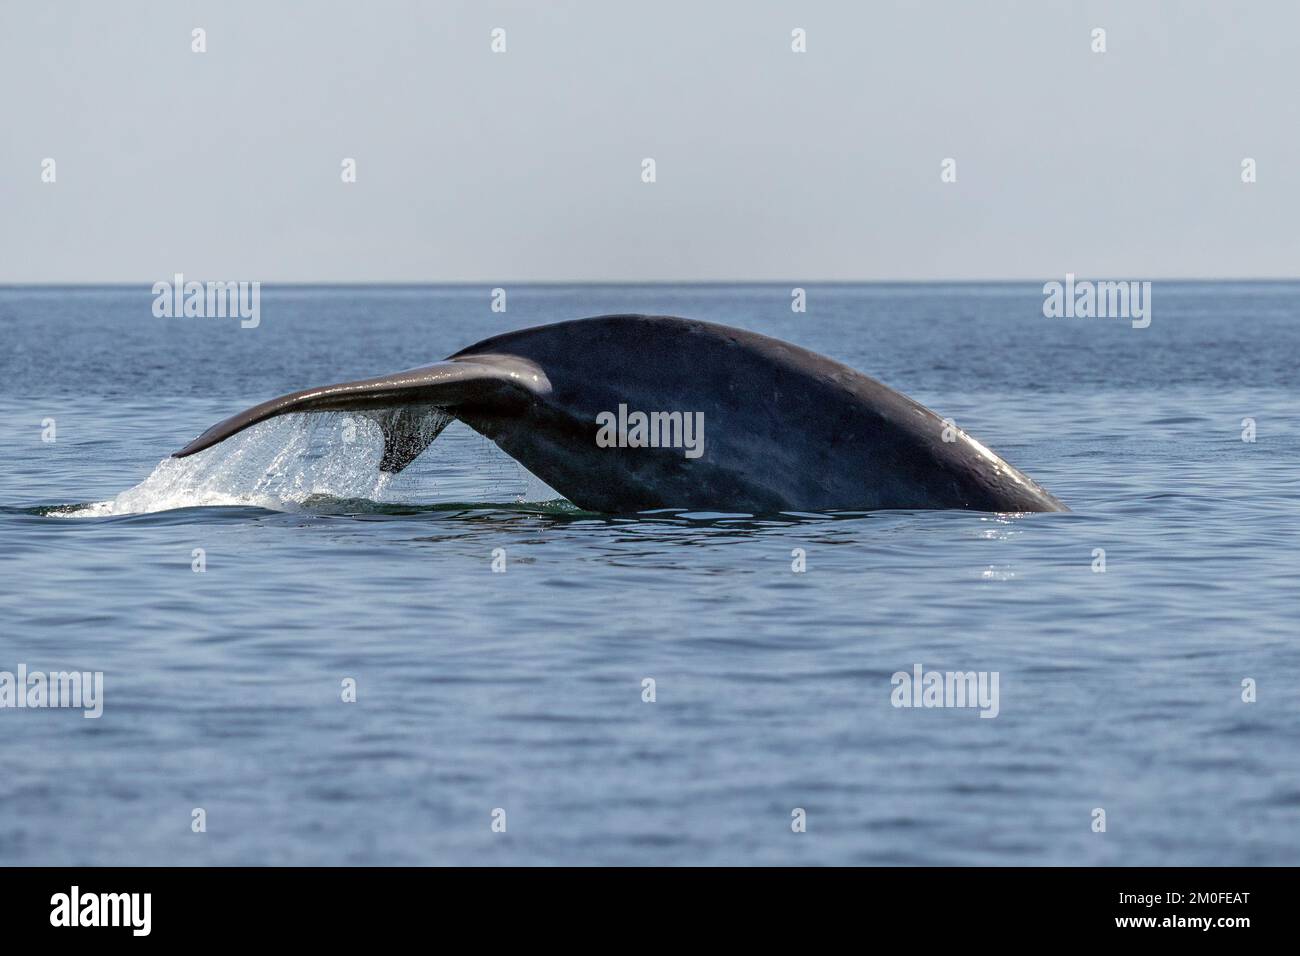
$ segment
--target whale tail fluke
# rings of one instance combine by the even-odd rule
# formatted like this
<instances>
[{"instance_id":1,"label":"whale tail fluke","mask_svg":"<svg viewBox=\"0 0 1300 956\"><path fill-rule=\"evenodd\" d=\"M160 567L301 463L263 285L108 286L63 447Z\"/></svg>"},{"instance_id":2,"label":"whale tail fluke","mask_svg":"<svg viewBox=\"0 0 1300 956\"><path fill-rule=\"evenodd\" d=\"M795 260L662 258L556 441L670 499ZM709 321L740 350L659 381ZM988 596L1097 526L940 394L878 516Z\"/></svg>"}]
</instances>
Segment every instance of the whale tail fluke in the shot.
<instances>
[{"instance_id":1,"label":"whale tail fluke","mask_svg":"<svg viewBox=\"0 0 1300 956\"><path fill-rule=\"evenodd\" d=\"M398 474L427 449L454 417L444 408L431 405L386 408L362 413L378 424L382 432L384 443L383 453L379 466L380 472Z\"/></svg>"},{"instance_id":2,"label":"whale tail fluke","mask_svg":"<svg viewBox=\"0 0 1300 956\"><path fill-rule=\"evenodd\" d=\"M502 410L521 405L550 390L550 383L536 363L511 355L476 355L383 376L308 389L273 398L213 425L172 456L180 459L211 447L257 423L286 413L358 411L380 424L385 444L380 470L399 473L434 441L459 409Z\"/></svg>"}]
</instances>

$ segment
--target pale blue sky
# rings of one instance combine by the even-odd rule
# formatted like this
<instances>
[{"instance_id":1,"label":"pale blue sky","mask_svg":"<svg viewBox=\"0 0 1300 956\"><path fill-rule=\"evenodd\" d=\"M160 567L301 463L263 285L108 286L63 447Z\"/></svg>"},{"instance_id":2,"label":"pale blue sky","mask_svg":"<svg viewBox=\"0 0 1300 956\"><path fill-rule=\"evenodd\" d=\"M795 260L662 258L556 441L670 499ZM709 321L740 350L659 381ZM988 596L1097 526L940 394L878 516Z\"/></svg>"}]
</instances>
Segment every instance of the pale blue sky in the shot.
<instances>
[{"instance_id":1,"label":"pale blue sky","mask_svg":"<svg viewBox=\"0 0 1300 956\"><path fill-rule=\"evenodd\" d=\"M1300 4L1288 2L740 2L313 2L4 2L0 32L0 282L149 282L170 276L277 281L763 280L1102 277L1292 277L1300 275L1300 58ZM491 28L506 28L508 53L489 51ZM340 182L342 158L357 158L358 183ZM1258 183L1240 182L1242 157L1258 161ZM807 29L808 53L791 53L790 30ZM208 52L191 53L191 28L206 28ZM1107 53L1090 52L1092 28L1107 29ZM944 157L957 159L957 183L939 182ZM641 182L642 158L656 159L658 182ZM41 183L43 158L56 159L57 183Z\"/></svg>"}]
</instances>

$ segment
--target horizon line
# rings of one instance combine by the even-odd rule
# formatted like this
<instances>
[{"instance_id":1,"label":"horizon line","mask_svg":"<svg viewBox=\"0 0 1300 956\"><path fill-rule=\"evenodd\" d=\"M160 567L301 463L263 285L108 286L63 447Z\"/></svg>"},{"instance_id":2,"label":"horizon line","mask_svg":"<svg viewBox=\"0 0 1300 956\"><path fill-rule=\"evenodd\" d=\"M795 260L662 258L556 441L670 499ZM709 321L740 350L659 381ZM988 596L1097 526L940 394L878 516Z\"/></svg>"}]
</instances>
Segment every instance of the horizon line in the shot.
<instances>
[{"instance_id":1,"label":"horizon line","mask_svg":"<svg viewBox=\"0 0 1300 956\"><path fill-rule=\"evenodd\" d=\"M306 288L332 288L384 287L403 288L543 286L630 287L661 286L767 286L954 285L1023 285L1058 281L1056 276L1026 278L941 278L855 279L654 279L636 280L622 279L602 280L580 279L546 280L306 280L196 279L192 281L257 282L261 285ZM1136 278L1094 277L1086 273L1071 273L1084 281L1146 281L1154 283L1274 283L1300 282L1300 276L1235 276L1201 277L1171 276ZM89 280L59 281L0 281L0 289L127 288L149 287L164 279L99 281Z\"/></svg>"}]
</instances>

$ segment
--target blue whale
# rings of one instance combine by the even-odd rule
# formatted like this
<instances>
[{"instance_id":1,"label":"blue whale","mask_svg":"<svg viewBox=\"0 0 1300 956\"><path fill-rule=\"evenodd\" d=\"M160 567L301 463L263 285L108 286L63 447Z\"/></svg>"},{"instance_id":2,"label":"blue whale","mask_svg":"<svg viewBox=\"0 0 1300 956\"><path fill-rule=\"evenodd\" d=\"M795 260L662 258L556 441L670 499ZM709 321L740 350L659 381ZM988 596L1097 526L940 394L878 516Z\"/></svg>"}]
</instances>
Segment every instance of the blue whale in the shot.
<instances>
[{"instance_id":1,"label":"blue whale","mask_svg":"<svg viewBox=\"0 0 1300 956\"><path fill-rule=\"evenodd\" d=\"M374 378L312 388L269 400L212 426L175 455L192 456L265 419L294 412L358 412L377 420L385 434L381 470L398 473L425 450L453 417L479 432L580 508L613 514L664 508L757 513L895 509L966 509L990 512L1068 511L1058 499L981 443L911 399L850 367L792 344L741 329L674 317L614 314L498 334L435 364Z\"/></svg>"}]
</instances>

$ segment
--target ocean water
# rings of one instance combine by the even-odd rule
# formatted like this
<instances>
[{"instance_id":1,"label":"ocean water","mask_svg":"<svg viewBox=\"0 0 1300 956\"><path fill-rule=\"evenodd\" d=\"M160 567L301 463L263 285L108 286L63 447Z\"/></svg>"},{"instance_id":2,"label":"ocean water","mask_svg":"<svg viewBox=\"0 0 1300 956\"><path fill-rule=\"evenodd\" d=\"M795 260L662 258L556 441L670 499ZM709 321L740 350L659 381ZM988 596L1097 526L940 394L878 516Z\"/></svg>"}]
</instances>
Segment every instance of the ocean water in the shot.
<instances>
[{"instance_id":1,"label":"ocean water","mask_svg":"<svg viewBox=\"0 0 1300 956\"><path fill-rule=\"evenodd\" d=\"M487 287L264 287L258 329L225 319L155 319L149 288L0 288L0 671L103 671L103 716L53 709L0 709L0 864L1294 864L1300 861L1300 486L1300 285L1293 283L1155 283L1150 328L1112 319L1045 319L1040 286L1018 284L810 286L807 313L792 313L787 286L512 286L505 315L491 312ZM219 418L287 390L425 364L500 330L623 310L675 314L752 328L834 356L896 387L958 423L1070 504L1072 513L1013 516L955 512L751 516L666 513L612 518L575 511L481 437L455 423L404 475L379 481L377 437L364 429L349 442L337 417L279 419L185 462L165 457ZM893 707L891 675L915 667L998 673L998 710Z\"/></svg>"}]
</instances>

